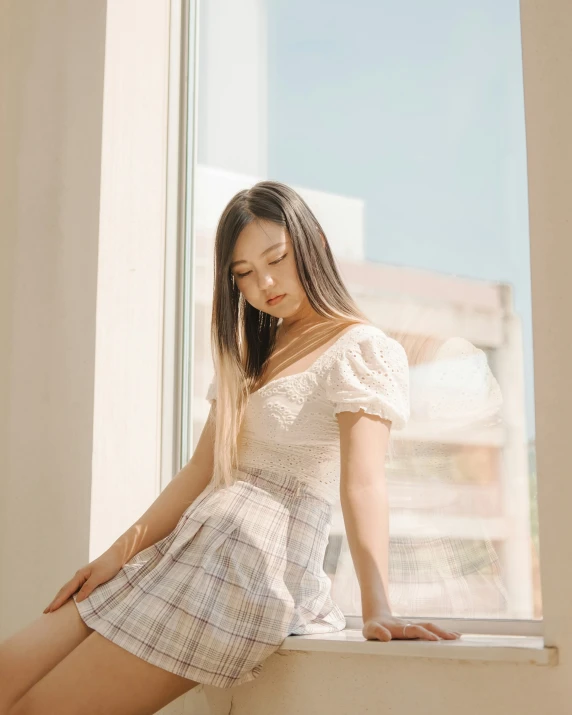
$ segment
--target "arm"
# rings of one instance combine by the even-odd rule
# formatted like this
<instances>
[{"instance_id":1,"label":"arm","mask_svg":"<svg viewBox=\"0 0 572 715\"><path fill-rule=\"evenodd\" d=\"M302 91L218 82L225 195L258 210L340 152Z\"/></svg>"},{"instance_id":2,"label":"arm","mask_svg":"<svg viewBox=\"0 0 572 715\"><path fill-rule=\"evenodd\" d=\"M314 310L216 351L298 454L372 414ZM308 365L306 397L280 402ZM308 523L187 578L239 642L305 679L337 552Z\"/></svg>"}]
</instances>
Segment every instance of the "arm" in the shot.
<instances>
[{"instance_id":1,"label":"arm","mask_svg":"<svg viewBox=\"0 0 572 715\"><path fill-rule=\"evenodd\" d=\"M393 638L423 638L429 640L458 637L455 633L448 633L434 624L410 625L393 616L388 597L389 587L389 507L384 467L391 427L397 430L405 425L409 416L409 371L407 355L401 345L371 325L362 331L354 342L333 364L326 376L326 394L333 406L339 424L341 469L340 497L348 544L360 587L364 638L387 641Z\"/></svg>"},{"instance_id":2,"label":"arm","mask_svg":"<svg viewBox=\"0 0 572 715\"><path fill-rule=\"evenodd\" d=\"M148 509L110 548L118 552L122 563L126 563L136 554L165 537L174 529L182 514L207 486L212 477L214 462L214 423L211 412L204 427L191 460L184 466L164 489Z\"/></svg>"},{"instance_id":3,"label":"arm","mask_svg":"<svg viewBox=\"0 0 572 715\"><path fill-rule=\"evenodd\" d=\"M341 412L337 415L340 432L341 477L340 482L340 499L348 543L360 587L364 623L371 618L392 615L388 598L389 584L389 509L384 464L389 437L390 422L379 417L358 412Z\"/></svg>"},{"instance_id":4,"label":"arm","mask_svg":"<svg viewBox=\"0 0 572 715\"><path fill-rule=\"evenodd\" d=\"M99 557L80 569L76 573L59 591L43 613L57 610L71 596L77 592L76 601L82 601L99 585L114 577L125 563L138 553L168 535L175 527L183 512L205 488L212 477L214 462L214 424L211 413L204 428L192 458L189 462L172 480L141 518Z\"/></svg>"},{"instance_id":5,"label":"arm","mask_svg":"<svg viewBox=\"0 0 572 715\"><path fill-rule=\"evenodd\" d=\"M420 638L425 640L456 639L461 635L457 632L451 632L429 622L408 626L406 621L393 617L388 599L389 585L389 508L384 468L384 464L389 438L391 422L380 417L362 412L341 411L337 416L340 429L340 445L341 465L340 498L349 547L360 587L362 607L363 634L366 639L388 641L394 638Z\"/></svg>"}]
</instances>

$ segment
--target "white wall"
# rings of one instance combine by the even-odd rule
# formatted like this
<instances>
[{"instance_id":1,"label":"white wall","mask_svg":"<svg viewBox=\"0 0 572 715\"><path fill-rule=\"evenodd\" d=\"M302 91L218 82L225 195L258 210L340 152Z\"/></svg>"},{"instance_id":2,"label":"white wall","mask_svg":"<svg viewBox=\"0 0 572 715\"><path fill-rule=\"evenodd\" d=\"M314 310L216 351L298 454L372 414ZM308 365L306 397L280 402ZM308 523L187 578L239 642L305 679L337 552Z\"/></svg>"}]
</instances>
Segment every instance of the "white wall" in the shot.
<instances>
[{"instance_id":1,"label":"white wall","mask_svg":"<svg viewBox=\"0 0 572 715\"><path fill-rule=\"evenodd\" d=\"M92 446L95 325L101 133L106 3L88 0L33 2L2 2L0 21L0 59L2 110L0 114L0 331L0 639L38 617L59 588L88 559Z\"/></svg>"},{"instance_id":2,"label":"white wall","mask_svg":"<svg viewBox=\"0 0 572 715\"><path fill-rule=\"evenodd\" d=\"M143 4L132 1L109 3L106 24L106 45L101 170L100 228L99 235L95 362L95 399L93 419L93 473L89 559L96 558L144 512L160 492L162 372L163 366L163 318L165 262L169 44L170 22L170 3L147 0Z\"/></svg>"}]
</instances>

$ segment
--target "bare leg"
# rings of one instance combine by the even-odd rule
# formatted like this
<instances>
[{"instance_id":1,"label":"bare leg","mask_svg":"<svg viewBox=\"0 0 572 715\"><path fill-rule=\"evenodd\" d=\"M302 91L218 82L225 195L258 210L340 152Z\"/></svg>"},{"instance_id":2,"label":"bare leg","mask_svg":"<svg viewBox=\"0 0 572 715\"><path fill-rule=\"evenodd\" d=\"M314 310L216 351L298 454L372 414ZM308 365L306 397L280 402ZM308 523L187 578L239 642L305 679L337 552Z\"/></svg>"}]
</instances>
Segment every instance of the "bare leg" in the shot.
<instances>
[{"instance_id":1,"label":"bare leg","mask_svg":"<svg viewBox=\"0 0 572 715\"><path fill-rule=\"evenodd\" d=\"M50 712L59 715L152 715L176 698L193 688L197 683L150 664L125 650L95 631L86 639L23 696L10 711L8 715L45 715Z\"/></svg>"},{"instance_id":2,"label":"bare leg","mask_svg":"<svg viewBox=\"0 0 572 715\"><path fill-rule=\"evenodd\" d=\"M42 615L28 626L0 644L0 715L8 712L9 708L88 636L93 631L82 621L72 598L56 611Z\"/></svg>"}]
</instances>

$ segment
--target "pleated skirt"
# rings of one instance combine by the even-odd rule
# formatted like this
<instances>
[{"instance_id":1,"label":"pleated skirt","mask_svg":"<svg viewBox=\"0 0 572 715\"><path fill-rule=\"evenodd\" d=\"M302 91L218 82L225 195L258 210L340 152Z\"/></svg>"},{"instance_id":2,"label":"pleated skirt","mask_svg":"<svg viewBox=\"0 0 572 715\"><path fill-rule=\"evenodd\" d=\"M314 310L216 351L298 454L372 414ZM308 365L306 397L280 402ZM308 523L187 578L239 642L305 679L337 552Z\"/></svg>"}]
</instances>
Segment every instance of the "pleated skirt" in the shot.
<instances>
[{"instance_id":1,"label":"pleated skirt","mask_svg":"<svg viewBox=\"0 0 572 715\"><path fill-rule=\"evenodd\" d=\"M342 611L331 597L331 582L323 567L332 518L332 505L294 478L264 470L237 471L238 480L229 487L214 489L210 484L185 511L171 534L133 557L114 578L96 588L87 598L75 604L86 625L131 653L155 665L196 682L227 688L253 680L260 674L264 660L277 650L287 636L341 631L346 624Z\"/></svg>"}]
</instances>

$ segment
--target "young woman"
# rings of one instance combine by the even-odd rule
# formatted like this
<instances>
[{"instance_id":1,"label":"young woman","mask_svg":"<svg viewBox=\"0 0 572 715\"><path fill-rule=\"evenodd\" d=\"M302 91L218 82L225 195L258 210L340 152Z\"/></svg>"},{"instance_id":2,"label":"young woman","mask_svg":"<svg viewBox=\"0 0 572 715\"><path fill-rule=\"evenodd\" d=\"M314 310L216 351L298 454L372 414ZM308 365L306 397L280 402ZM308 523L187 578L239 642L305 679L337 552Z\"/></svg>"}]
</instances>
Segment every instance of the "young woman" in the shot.
<instances>
[{"instance_id":1,"label":"young woman","mask_svg":"<svg viewBox=\"0 0 572 715\"><path fill-rule=\"evenodd\" d=\"M407 356L399 343L368 322L346 290L319 222L299 195L283 184L265 181L237 194L223 211L216 234L212 337L215 377L207 392L212 408L192 458L145 513L107 552L80 570L65 584L39 619L0 647L0 713L15 715L34 713L131 715L152 713L201 682L227 689L258 677L263 663L289 635L332 632L345 628L344 615L330 597L330 582L322 567L334 501L340 498L351 553L360 585L365 639L456 639L461 635L428 623L414 626L392 616L388 598L388 510L383 471L391 427L400 428L409 416Z\"/></svg>"}]
</instances>

